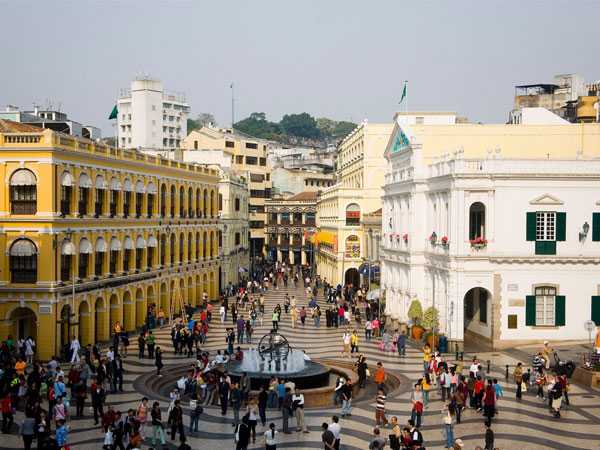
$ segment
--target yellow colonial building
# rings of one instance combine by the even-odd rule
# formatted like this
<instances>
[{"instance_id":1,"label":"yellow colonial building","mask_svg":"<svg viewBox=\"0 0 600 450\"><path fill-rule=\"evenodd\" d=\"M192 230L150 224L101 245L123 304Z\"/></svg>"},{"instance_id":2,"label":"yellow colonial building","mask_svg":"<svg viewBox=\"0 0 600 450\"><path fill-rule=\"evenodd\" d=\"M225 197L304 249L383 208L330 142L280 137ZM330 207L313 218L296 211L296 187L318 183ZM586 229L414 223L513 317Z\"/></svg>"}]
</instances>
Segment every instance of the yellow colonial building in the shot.
<instances>
[{"instance_id":1,"label":"yellow colonial building","mask_svg":"<svg viewBox=\"0 0 600 450\"><path fill-rule=\"evenodd\" d=\"M393 124L372 124L365 121L361 124L339 144L337 152L337 182L334 186L327 188L320 192L317 202L317 225L318 231L312 241L317 247L316 255L317 271L321 277L334 285L341 284L353 284L356 288L360 283L359 269L367 255L365 229L361 224L364 215L381 209L381 198L385 172L385 163L384 152L393 128Z\"/></svg>"},{"instance_id":2,"label":"yellow colonial building","mask_svg":"<svg viewBox=\"0 0 600 450\"><path fill-rule=\"evenodd\" d=\"M3 181L0 202L1 224L0 245L5 251L0 267L0 338L33 336L38 344L38 357L45 360L60 352L73 336L78 336L82 345L109 340L113 323L119 321L128 332L144 325L148 306L154 304L164 310L167 315L176 311L182 303L201 304L205 292L211 300L218 296L219 265L217 184L220 178L215 170L142 154L134 150L112 148L102 144L18 123L0 120L0 169Z\"/></svg>"}]
</instances>

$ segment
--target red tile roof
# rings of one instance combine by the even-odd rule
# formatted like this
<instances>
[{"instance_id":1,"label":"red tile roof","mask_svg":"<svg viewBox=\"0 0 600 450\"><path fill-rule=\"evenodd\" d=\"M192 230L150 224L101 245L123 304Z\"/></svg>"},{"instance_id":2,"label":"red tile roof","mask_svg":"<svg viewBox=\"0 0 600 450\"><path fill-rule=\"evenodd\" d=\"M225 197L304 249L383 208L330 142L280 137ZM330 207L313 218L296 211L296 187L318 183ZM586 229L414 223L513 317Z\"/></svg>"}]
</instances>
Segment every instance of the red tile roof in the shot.
<instances>
[{"instance_id":1,"label":"red tile roof","mask_svg":"<svg viewBox=\"0 0 600 450\"><path fill-rule=\"evenodd\" d=\"M10 120L0 119L0 132L5 133L31 132L40 132L44 129L29 124L11 121Z\"/></svg>"},{"instance_id":2,"label":"red tile roof","mask_svg":"<svg viewBox=\"0 0 600 450\"><path fill-rule=\"evenodd\" d=\"M286 199L286 201L316 201L317 199L317 194L319 194L315 191L304 191Z\"/></svg>"}]
</instances>

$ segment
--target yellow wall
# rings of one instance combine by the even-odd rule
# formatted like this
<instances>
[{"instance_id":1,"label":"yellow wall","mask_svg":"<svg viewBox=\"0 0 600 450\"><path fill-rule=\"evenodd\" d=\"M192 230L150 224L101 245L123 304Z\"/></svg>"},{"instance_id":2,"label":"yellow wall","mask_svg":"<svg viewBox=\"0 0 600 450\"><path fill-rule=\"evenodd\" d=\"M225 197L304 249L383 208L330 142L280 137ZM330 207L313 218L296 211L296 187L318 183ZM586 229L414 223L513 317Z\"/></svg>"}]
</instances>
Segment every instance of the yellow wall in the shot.
<instances>
[{"instance_id":1,"label":"yellow wall","mask_svg":"<svg viewBox=\"0 0 600 450\"><path fill-rule=\"evenodd\" d=\"M59 324L63 307L68 306L73 313L70 335L79 335L83 344L109 340L114 321L120 321L127 330L134 330L144 324L147 306L152 303L163 306L168 314L171 301L181 295L184 300L194 305L200 304L204 290L212 300L218 296L219 255L217 233L217 185L219 177L216 171L141 154L131 150L115 149L45 130L33 133L0 133L2 189L0 195L0 220L3 230L0 234L0 245L3 251L0 262L0 337L25 333L34 335L38 342L38 358L47 359L60 351L61 335L68 336L68 327ZM10 179L15 170L28 169L36 176L36 214L11 214ZM37 249L37 270L35 283L12 282L9 252L12 243L20 239L29 239ZM78 215L79 188L77 184L83 172L94 184L98 175L104 177L106 188L99 191L93 185L88 194L88 214ZM74 179L69 213L61 216L62 178L67 171ZM64 242L73 242L77 250L70 268L61 281L61 253ZM89 256L87 274L80 279L78 267L80 242L85 238L90 242L93 251ZM109 205L111 181L114 177L121 185L115 216L111 217ZM121 250L117 251L115 271L110 270L110 246L113 239L120 241ZM124 216L125 183L128 179L133 186L128 217ZM136 184L139 180L146 188L140 199L142 208L140 217L136 217ZM147 207L151 198L147 190L152 182L156 188L152 214L148 217ZM124 267L126 238L133 242L129 267ZM94 204L99 194L103 196L105 204L96 218ZM96 242L103 237L108 248L106 252L96 252ZM148 243L152 237L156 239L152 260L148 261ZM166 188L165 217L161 216L161 190ZM95 258L102 258L102 271L95 275ZM165 266L161 265L161 239L165 240ZM175 236L175 254L171 255L169 242L171 234ZM77 292L73 298L71 281L74 274L77 279ZM183 235L183 262L179 257L179 237ZM147 243L145 248L135 248L139 236ZM136 252L142 256L140 267L136 269ZM171 187L175 189L174 203L171 198ZM171 217L171 203L176 209ZM183 204L179 194L183 187ZM202 284L205 275L208 282Z\"/></svg>"}]
</instances>

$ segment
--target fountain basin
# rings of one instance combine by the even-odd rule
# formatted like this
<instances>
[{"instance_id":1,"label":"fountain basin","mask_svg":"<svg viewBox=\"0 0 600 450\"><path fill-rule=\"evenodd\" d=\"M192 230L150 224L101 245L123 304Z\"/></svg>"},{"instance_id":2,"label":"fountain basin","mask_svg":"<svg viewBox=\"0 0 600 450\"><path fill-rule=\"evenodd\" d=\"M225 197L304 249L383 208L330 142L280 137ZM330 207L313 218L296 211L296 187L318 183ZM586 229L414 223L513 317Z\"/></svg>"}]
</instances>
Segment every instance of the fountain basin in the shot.
<instances>
[{"instance_id":1,"label":"fountain basin","mask_svg":"<svg viewBox=\"0 0 600 450\"><path fill-rule=\"evenodd\" d=\"M281 379L293 381L298 388L303 389L311 389L323 387L329 385L330 368L317 362L311 361L305 361L304 366L301 370L293 372L252 371L245 370L243 362L235 361L231 361L224 366L233 381L238 381L244 372L251 378L251 390L257 390L262 386L268 386L271 377L277 377Z\"/></svg>"}]
</instances>

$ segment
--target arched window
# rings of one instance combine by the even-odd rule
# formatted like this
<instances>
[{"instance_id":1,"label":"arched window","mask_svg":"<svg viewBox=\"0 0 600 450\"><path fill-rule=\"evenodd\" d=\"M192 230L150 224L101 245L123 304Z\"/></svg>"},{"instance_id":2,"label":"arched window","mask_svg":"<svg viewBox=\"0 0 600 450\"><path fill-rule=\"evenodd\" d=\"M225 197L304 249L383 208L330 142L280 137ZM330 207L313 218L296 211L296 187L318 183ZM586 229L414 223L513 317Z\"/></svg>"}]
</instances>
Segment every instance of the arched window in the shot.
<instances>
[{"instance_id":1,"label":"arched window","mask_svg":"<svg viewBox=\"0 0 600 450\"><path fill-rule=\"evenodd\" d=\"M196 217L201 217L202 213L201 202L201 191L198 187L196 190Z\"/></svg>"},{"instance_id":2,"label":"arched window","mask_svg":"<svg viewBox=\"0 0 600 450\"><path fill-rule=\"evenodd\" d=\"M122 247L120 240L115 237L113 237L110 242L109 266L109 271L112 275L117 273L117 264L119 253Z\"/></svg>"},{"instance_id":3,"label":"arched window","mask_svg":"<svg viewBox=\"0 0 600 450\"><path fill-rule=\"evenodd\" d=\"M184 234L182 233L180 233L179 242L179 262L180 264L183 263L184 259Z\"/></svg>"},{"instance_id":4,"label":"arched window","mask_svg":"<svg viewBox=\"0 0 600 450\"><path fill-rule=\"evenodd\" d=\"M174 185L172 185L170 191L170 214L171 218L174 218L175 216L176 193L176 189Z\"/></svg>"},{"instance_id":5,"label":"arched window","mask_svg":"<svg viewBox=\"0 0 600 450\"><path fill-rule=\"evenodd\" d=\"M11 214L20 215L25 215L36 214L37 210L37 181L35 175L30 170L24 169L19 169L14 172L10 179L10 190Z\"/></svg>"},{"instance_id":6,"label":"arched window","mask_svg":"<svg viewBox=\"0 0 600 450\"><path fill-rule=\"evenodd\" d=\"M107 246L106 241L102 238L98 238L96 242L95 249L95 273L94 271L96 277L101 277L104 272L104 257L107 250Z\"/></svg>"},{"instance_id":7,"label":"arched window","mask_svg":"<svg viewBox=\"0 0 600 450\"><path fill-rule=\"evenodd\" d=\"M188 217L192 218L193 217L194 217L193 198L193 191L191 187L188 190Z\"/></svg>"},{"instance_id":8,"label":"arched window","mask_svg":"<svg viewBox=\"0 0 600 450\"><path fill-rule=\"evenodd\" d=\"M154 214L154 210L155 202L157 191L156 185L154 183L150 182L147 187L147 216L148 218L152 218Z\"/></svg>"},{"instance_id":9,"label":"arched window","mask_svg":"<svg viewBox=\"0 0 600 450\"><path fill-rule=\"evenodd\" d=\"M355 235L351 235L346 238L345 245L345 258L360 258L361 254L360 241L359 237Z\"/></svg>"},{"instance_id":10,"label":"arched window","mask_svg":"<svg viewBox=\"0 0 600 450\"><path fill-rule=\"evenodd\" d=\"M10 262L11 283L36 283L37 279L37 248L33 242L28 239L18 239L11 245L9 253L10 257Z\"/></svg>"},{"instance_id":11,"label":"arched window","mask_svg":"<svg viewBox=\"0 0 600 450\"><path fill-rule=\"evenodd\" d=\"M123 271L126 273L130 271L131 265L130 260L131 262L131 255L134 246L131 237L127 236L124 238L123 247L124 251L123 256Z\"/></svg>"},{"instance_id":12,"label":"arched window","mask_svg":"<svg viewBox=\"0 0 600 450\"><path fill-rule=\"evenodd\" d=\"M124 190L123 209L123 213L125 218L129 217L130 211L131 199L133 188L133 186L129 178L126 178L124 182Z\"/></svg>"},{"instance_id":13,"label":"arched window","mask_svg":"<svg viewBox=\"0 0 600 450\"><path fill-rule=\"evenodd\" d=\"M94 207L95 207L94 212L95 217L100 217L103 213L104 203L105 199L106 183L104 177L100 175L97 175L95 183L96 193L96 197Z\"/></svg>"},{"instance_id":14,"label":"arched window","mask_svg":"<svg viewBox=\"0 0 600 450\"><path fill-rule=\"evenodd\" d=\"M203 194L203 217L206 218L208 217L208 202L209 204L208 197L208 193L207 189L204 189Z\"/></svg>"},{"instance_id":15,"label":"arched window","mask_svg":"<svg viewBox=\"0 0 600 450\"><path fill-rule=\"evenodd\" d=\"M207 234L205 231L203 234L203 259L206 259L207 257L207 248L208 244L207 239Z\"/></svg>"},{"instance_id":16,"label":"arched window","mask_svg":"<svg viewBox=\"0 0 600 450\"><path fill-rule=\"evenodd\" d=\"M483 203L479 202L475 202L470 206L469 215L469 239L473 240L477 238L485 238L485 207Z\"/></svg>"},{"instance_id":17,"label":"arched window","mask_svg":"<svg viewBox=\"0 0 600 450\"><path fill-rule=\"evenodd\" d=\"M192 242L193 244L192 232L188 233L188 237L187 254L187 261L190 262L192 261Z\"/></svg>"},{"instance_id":18,"label":"arched window","mask_svg":"<svg viewBox=\"0 0 600 450\"><path fill-rule=\"evenodd\" d=\"M216 216L216 212L217 204L216 194L214 190L212 190L211 193L211 209L210 211L211 217L215 217Z\"/></svg>"},{"instance_id":19,"label":"arched window","mask_svg":"<svg viewBox=\"0 0 600 450\"><path fill-rule=\"evenodd\" d=\"M92 245L87 238L81 238L79 245L79 253L78 276L81 279L86 279L88 276L89 259L91 254L93 250Z\"/></svg>"},{"instance_id":20,"label":"arched window","mask_svg":"<svg viewBox=\"0 0 600 450\"><path fill-rule=\"evenodd\" d=\"M361 216L360 213L360 206L355 203L350 203L346 208L346 226L353 226L360 225Z\"/></svg>"},{"instance_id":21,"label":"arched window","mask_svg":"<svg viewBox=\"0 0 600 450\"><path fill-rule=\"evenodd\" d=\"M110 182L109 203L109 213L110 217L115 217L117 213L117 209L119 200L119 195L122 188L121 182L115 177L113 177Z\"/></svg>"},{"instance_id":22,"label":"arched window","mask_svg":"<svg viewBox=\"0 0 600 450\"><path fill-rule=\"evenodd\" d=\"M151 236L148 238L147 245L147 268L152 268L154 265L154 260L155 248L156 248L158 244L157 240L155 236Z\"/></svg>"},{"instance_id":23,"label":"arched window","mask_svg":"<svg viewBox=\"0 0 600 450\"><path fill-rule=\"evenodd\" d=\"M61 281L69 281L72 276L71 274L72 270L73 256L75 255L76 251L74 244L69 240L64 240L61 249Z\"/></svg>"},{"instance_id":24,"label":"arched window","mask_svg":"<svg viewBox=\"0 0 600 450\"><path fill-rule=\"evenodd\" d=\"M164 267L166 262L166 236L162 233L160 240L160 263L161 267Z\"/></svg>"},{"instance_id":25,"label":"arched window","mask_svg":"<svg viewBox=\"0 0 600 450\"><path fill-rule=\"evenodd\" d=\"M172 266L175 262L175 235L173 232L170 237L170 257L169 261Z\"/></svg>"},{"instance_id":26,"label":"arched window","mask_svg":"<svg viewBox=\"0 0 600 450\"><path fill-rule=\"evenodd\" d=\"M161 218L165 218L166 214L166 198L167 192L166 185L162 184L164 185L161 185L160 200L160 210Z\"/></svg>"},{"instance_id":27,"label":"arched window","mask_svg":"<svg viewBox=\"0 0 600 450\"><path fill-rule=\"evenodd\" d=\"M143 252L147 245L146 241L141 235L137 237L136 242L136 270L140 271L142 267L143 253Z\"/></svg>"},{"instance_id":28,"label":"arched window","mask_svg":"<svg viewBox=\"0 0 600 450\"><path fill-rule=\"evenodd\" d=\"M142 215L143 204L144 196L146 189L143 181L139 180L135 184L136 200L135 208L136 212L136 218L140 218Z\"/></svg>"},{"instance_id":29,"label":"arched window","mask_svg":"<svg viewBox=\"0 0 600 450\"><path fill-rule=\"evenodd\" d=\"M68 172L63 172L61 179L61 202L60 207L62 216L68 216L71 212L71 204L72 200L73 190L74 181L72 175Z\"/></svg>"},{"instance_id":30,"label":"arched window","mask_svg":"<svg viewBox=\"0 0 600 450\"><path fill-rule=\"evenodd\" d=\"M185 190L183 186L181 186L179 192L179 216L181 217L185 217Z\"/></svg>"},{"instance_id":31,"label":"arched window","mask_svg":"<svg viewBox=\"0 0 600 450\"><path fill-rule=\"evenodd\" d=\"M200 234L198 231L196 234L196 242L195 255L195 259L198 260L200 259L200 247L201 243L200 238Z\"/></svg>"}]
</instances>

